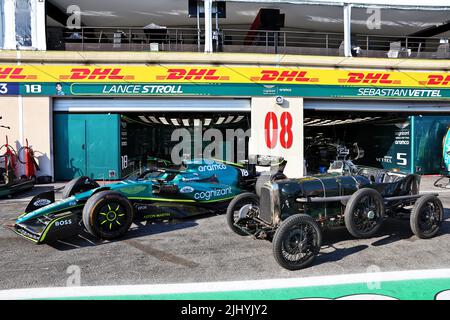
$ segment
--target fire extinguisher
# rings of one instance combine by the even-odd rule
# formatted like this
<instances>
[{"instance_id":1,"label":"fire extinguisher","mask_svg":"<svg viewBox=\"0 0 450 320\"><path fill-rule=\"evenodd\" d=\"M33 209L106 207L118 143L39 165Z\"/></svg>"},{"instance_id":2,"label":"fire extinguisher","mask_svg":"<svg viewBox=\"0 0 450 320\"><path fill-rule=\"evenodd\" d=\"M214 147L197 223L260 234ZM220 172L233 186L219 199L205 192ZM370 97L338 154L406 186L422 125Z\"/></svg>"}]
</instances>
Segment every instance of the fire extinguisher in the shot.
<instances>
[{"instance_id":1,"label":"fire extinguisher","mask_svg":"<svg viewBox=\"0 0 450 320\"><path fill-rule=\"evenodd\" d=\"M40 169L36 161L33 149L29 146L28 139L26 139L26 145L22 147L19 151L19 158L18 156L19 162L20 162L25 165L25 176L28 178L35 179L36 177L36 171ZM24 161L21 160L20 156L23 152L24 156Z\"/></svg>"}]
</instances>

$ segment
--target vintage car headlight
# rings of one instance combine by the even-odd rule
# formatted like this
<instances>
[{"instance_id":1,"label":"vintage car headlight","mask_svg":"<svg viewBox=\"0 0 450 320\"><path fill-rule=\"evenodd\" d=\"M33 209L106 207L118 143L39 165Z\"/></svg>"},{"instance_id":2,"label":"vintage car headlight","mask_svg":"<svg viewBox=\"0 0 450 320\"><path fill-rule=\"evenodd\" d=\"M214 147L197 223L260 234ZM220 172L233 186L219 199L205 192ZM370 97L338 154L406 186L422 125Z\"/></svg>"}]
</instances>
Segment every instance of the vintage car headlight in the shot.
<instances>
[{"instance_id":1,"label":"vintage car headlight","mask_svg":"<svg viewBox=\"0 0 450 320\"><path fill-rule=\"evenodd\" d=\"M280 207L279 188L277 183L272 183L268 182L261 187L260 206L260 211L259 218L267 223L275 225L279 223L280 219Z\"/></svg>"}]
</instances>

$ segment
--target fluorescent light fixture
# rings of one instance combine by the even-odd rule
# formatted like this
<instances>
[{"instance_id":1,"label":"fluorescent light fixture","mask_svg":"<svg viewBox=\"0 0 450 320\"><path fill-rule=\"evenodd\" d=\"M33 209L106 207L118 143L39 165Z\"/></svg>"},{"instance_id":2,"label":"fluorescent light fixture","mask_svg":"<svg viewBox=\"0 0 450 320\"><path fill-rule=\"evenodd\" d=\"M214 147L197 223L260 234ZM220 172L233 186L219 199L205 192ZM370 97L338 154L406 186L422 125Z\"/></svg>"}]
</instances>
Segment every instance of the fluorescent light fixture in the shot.
<instances>
[{"instance_id":1,"label":"fluorescent light fixture","mask_svg":"<svg viewBox=\"0 0 450 320\"><path fill-rule=\"evenodd\" d=\"M211 123L212 119L208 118L204 120L204 124L205 126L209 126Z\"/></svg>"},{"instance_id":2,"label":"fluorescent light fixture","mask_svg":"<svg viewBox=\"0 0 450 320\"><path fill-rule=\"evenodd\" d=\"M185 126L189 126L190 125L189 120L190 119L182 119L183 125Z\"/></svg>"},{"instance_id":3,"label":"fluorescent light fixture","mask_svg":"<svg viewBox=\"0 0 450 320\"><path fill-rule=\"evenodd\" d=\"M176 126L180 126L180 122L179 124L178 119L170 119L172 123Z\"/></svg>"},{"instance_id":4,"label":"fluorescent light fixture","mask_svg":"<svg viewBox=\"0 0 450 320\"><path fill-rule=\"evenodd\" d=\"M168 125L169 125L169 122L165 119L167 118L161 117L159 119L163 124Z\"/></svg>"},{"instance_id":5,"label":"fluorescent light fixture","mask_svg":"<svg viewBox=\"0 0 450 320\"><path fill-rule=\"evenodd\" d=\"M235 123L239 122L245 117L243 116L239 116L232 122Z\"/></svg>"},{"instance_id":6,"label":"fluorescent light fixture","mask_svg":"<svg viewBox=\"0 0 450 320\"><path fill-rule=\"evenodd\" d=\"M144 116L139 116L139 120L140 119L145 122L148 123L152 123Z\"/></svg>"},{"instance_id":7,"label":"fluorescent light fixture","mask_svg":"<svg viewBox=\"0 0 450 320\"><path fill-rule=\"evenodd\" d=\"M194 126L200 126L200 123L201 125L200 119L194 119Z\"/></svg>"},{"instance_id":8,"label":"fluorescent light fixture","mask_svg":"<svg viewBox=\"0 0 450 320\"><path fill-rule=\"evenodd\" d=\"M227 124L231 122L234 118L234 116L228 116L228 117L225 121L224 123Z\"/></svg>"},{"instance_id":9,"label":"fluorescent light fixture","mask_svg":"<svg viewBox=\"0 0 450 320\"><path fill-rule=\"evenodd\" d=\"M154 123L160 123L157 119L157 118L153 116L149 116L149 119Z\"/></svg>"},{"instance_id":10,"label":"fluorescent light fixture","mask_svg":"<svg viewBox=\"0 0 450 320\"><path fill-rule=\"evenodd\" d=\"M216 120L216 124L220 125L221 124L224 122L225 118L226 117L219 117L217 121Z\"/></svg>"}]
</instances>

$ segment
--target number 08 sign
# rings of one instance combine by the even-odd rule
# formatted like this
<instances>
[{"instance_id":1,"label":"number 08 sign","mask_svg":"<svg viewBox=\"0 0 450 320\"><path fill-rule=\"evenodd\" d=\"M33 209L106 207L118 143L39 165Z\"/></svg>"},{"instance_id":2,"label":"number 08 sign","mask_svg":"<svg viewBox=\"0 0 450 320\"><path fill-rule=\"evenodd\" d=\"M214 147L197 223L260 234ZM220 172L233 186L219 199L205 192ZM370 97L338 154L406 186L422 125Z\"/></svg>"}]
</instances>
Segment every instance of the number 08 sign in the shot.
<instances>
[{"instance_id":1,"label":"number 08 sign","mask_svg":"<svg viewBox=\"0 0 450 320\"><path fill-rule=\"evenodd\" d=\"M281 104L276 104L275 97L265 98L252 98L251 119L252 124L250 144L250 154L281 156L285 158L288 162L285 170L285 174L290 177L299 177L303 176L304 165L303 158L303 98L291 98L286 100Z\"/></svg>"}]
</instances>

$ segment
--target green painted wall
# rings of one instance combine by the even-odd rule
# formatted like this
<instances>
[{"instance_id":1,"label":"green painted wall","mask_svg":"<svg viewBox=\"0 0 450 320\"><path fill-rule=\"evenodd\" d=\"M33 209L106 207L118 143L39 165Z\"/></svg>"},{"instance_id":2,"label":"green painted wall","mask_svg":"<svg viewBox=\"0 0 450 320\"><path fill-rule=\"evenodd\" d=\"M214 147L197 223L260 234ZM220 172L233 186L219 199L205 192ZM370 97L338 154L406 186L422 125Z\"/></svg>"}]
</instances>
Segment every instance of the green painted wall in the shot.
<instances>
[{"instance_id":1,"label":"green painted wall","mask_svg":"<svg viewBox=\"0 0 450 320\"><path fill-rule=\"evenodd\" d=\"M120 172L119 162L120 158L119 139L119 115L115 114L70 114L56 113L54 116L54 150L55 180L69 180L75 177L86 175L94 179L117 179ZM115 172L115 177L110 176L111 171Z\"/></svg>"}]
</instances>

